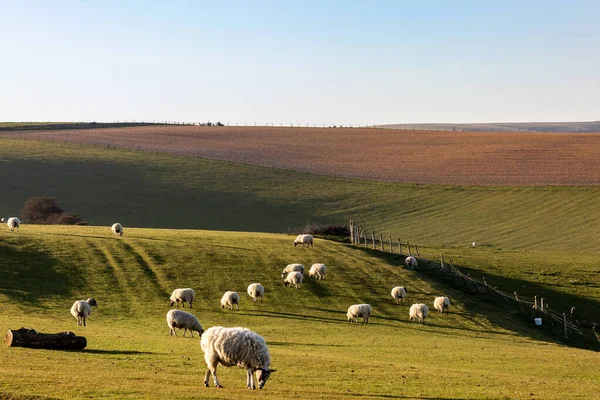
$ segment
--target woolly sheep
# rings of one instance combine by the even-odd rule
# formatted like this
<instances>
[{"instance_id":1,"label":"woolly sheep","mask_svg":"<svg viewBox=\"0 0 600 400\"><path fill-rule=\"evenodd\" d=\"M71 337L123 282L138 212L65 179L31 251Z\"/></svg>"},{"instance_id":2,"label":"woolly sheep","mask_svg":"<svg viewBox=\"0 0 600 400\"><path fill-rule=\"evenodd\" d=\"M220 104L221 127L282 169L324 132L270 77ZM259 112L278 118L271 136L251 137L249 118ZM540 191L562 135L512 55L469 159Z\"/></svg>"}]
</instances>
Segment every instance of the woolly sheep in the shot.
<instances>
[{"instance_id":1,"label":"woolly sheep","mask_svg":"<svg viewBox=\"0 0 600 400\"><path fill-rule=\"evenodd\" d=\"M420 303L418 304L414 304L410 307L409 314L410 320L417 320L421 323L425 323L425 318L427 317L428 313L428 309L427 305Z\"/></svg>"},{"instance_id":2,"label":"woolly sheep","mask_svg":"<svg viewBox=\"0 0 600 400\"><path fill-rule=\"evenodd\" d=\"M360 317L364 318L362 324L368 323L371 313L371 306L368 304L357 304L349 307L347 313L348 324L353 321L357 324L358 322L358 318Z\"/></svg>"},{"instance_id":3,"label":"woolly sheep","mask_svg":"<svg viewBox=\"0 0 600 400\"><path fill-rule=\"evenodd\" d=\"M14 230L19 228L20 226L21 221L16 217L10 217L7 222L7 225L12 233Z\"/></svg>"},{"instance_id":4,"label":"woolly sheep","mask_svg":"<svg viewBox=\"0 0 600 400\"><path fill-rule=\"evenodd\" d=\"M299 244L303 247L305 243L307 246L313 247L313 236L310 234L300 234L302 235L298 235L294 241L294 247L295 247Z\"/></svg>"},{"instance_id":5,"label":"woolly sheep","mask_svg":"<svg viewBox=\"0 0 600 400\"><path fill-rule=\"evenodd\" d=\"M259 283L253 283L248 286L247 291L250 296L255 302L259 299L260 299L261 304L263 299L265 290L263 286Z\"/></svg>"},{"instance_id":6,"label":"woolly sheep","mask_svg":"<svg viewBox=\"0 0 600 400\"><path fill-rule=\"evenodd\" d=\"M122 236L123 234L123 226L119 223L114 223L111 227L111 231L116 235Z\"/></svg>"},{"instance_id":7,"label":"woolly sheep","mask_svg":"<svg viewBox=\"0 0 600 400\"><path fill-rule=\"evenodd\" d=\"M281 277L284 278L291 272L295 271L300 272L303 276L305 267L301 264L294 263L296 264L290 264L286 266L282 272Z\"/></svg>"},{"instance_id":8,"label":"woolly sheep","mask_svg":"<svg viewBox=\"0 0 600 400\"><path fill-rule=\"evenodd\" d=\"M417 259L413 256L408 256L405 260L405 265L408 267L413 268L417 266L418 264Z\"/></svg>"},{"instance_id":9,"label":"woolly sheep","mask_svg":"<svg viewBox=\"0 0 600 400\"><path fill-rule=\"evenodd\" d=\"M170 297L170 306L172 306L176 303L178 307L180 302L185 308L185 302L188 302L190 308L192 308L192 303L195 298L195 293L193 289L189 288L178 288L173 291Z\"/></svg>"},{"instance_id":10,"label":"woolly sheep","mask_svg":"<svg viewBox=\"0 0 600 400\"><path fill-rule=\"evenodd\" d=\"M303 275L299 272L297 271L293 271L295 272L290 272L287 276L284 281L284 285L285 287L293 285L295 285L296 289L298 289L299 285L302 284L303 279Z\"/></svg>"},{"instance_id":11,"label":"woolly sheep","mask_svg":"<svg viewBox=\"0 0 600 400\"><path fill-rule=\"evenodd\" d=\"M189 329L192 338L193 336L193 331L196 331L200 338L204 332L201 325L199 321L193 314L180 310L171 310L167 312L166 317L167 324L170 330L169 336L173 335L178 336L174 328L184 329L183 337Z\"/></svg>"},{"instance_id":12,"label":"woolly sheep","mask_svg":"<svg viewBox=\"0 0 600 400\"><path fill-rule=\"evenodd\" d=\"M6 222L5 218L0 218L0 223L5 223Z\"/></svg>"},{"instance_id":13,"label":"woolly sheep","mask_svg":"<svg viewBox=\"0 0 600 400\"><path fill-rule=\"evenodd\" d=\"M443 297L439 296L441 297L436 297L434 301L434 306L435 310L442 313L446 310L448 311L449 309L450 301L448 297Z\"/></svg>"},{"instance_id":14,"label":"woolly sheep","mask_svg":"<svg viewBox=\"0 0 600 400\"><path fill-rule=\"evenodd\" d=\"M406 297L407 293L406 289L404 287L398 286L393 288L391 292L391 296L396 300L399 305L401 301L403 304L404 302L404 298Z\"/></svg>"},{"instance_id":15,"label":"woolly sheep","mask_svg":"<svg viewBox=\"0 0 600 400\"><path fill-rule=\"evenodd\" d=\"M92 314L92 306L97 306L96 300L92 298L88 298L87 300L81 300L75 301L71 308L70 312L77 320L77 325L79 326L83 325L85 328L86 324L86 318Z\"/></svg>"},{"instance_id":16,"label":"woolly sheep","mask_svg":"<svg viewBox=\"0 0 600 400\"><path fill-rule=\"evenodd\" d=\"M270 354L263 337L246 328L225 328L221 326L216 326L208 329L201 338L201 346L208 369L205 374L204 385L209 386L208 380L212 372L214 383L217 388L222 388L217 377L217 368L219 364L225 367L238 366L247 370L247 388L255 390L258 381L258 388L262 389L274 370L270 369Z\"/></svg>"},{"instance_id":17,"label":"woolly sheep","mask_svg":"<svg viewBox=\"0 0 600 400\"><path fill-rule=\"evenodd\" d=\"M237 310L239 311L239 305L240 297L236 292L232 291L229 291L225 292L221 300L221 308L225 308L226 307L231 310L233 310L233 305L235 305Z\"/></svg>"},{"instance_id":18,"label":"woolly sheep","mask_svg":"<svg viewBox=\"0 0 600 400\"><path fill-rule=\"evenodd\" d=\"M320 263L316 263L311 266L309 273L308 273L310 277L315 277L319 280L320 279L325 279L326 272L327 268L325 264Z\"/></svg>"}]
</instances>

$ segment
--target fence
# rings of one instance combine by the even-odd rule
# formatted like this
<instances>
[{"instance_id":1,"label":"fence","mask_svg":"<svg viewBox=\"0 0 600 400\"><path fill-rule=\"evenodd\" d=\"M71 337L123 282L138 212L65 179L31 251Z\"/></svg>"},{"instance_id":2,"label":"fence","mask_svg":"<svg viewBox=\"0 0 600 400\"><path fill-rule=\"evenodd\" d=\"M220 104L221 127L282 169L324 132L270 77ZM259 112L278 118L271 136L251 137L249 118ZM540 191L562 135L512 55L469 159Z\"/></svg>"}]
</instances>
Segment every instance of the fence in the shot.
<instances>
[{"instance_id":1,"label":"fence","mask_svg":"<svg viewBox=\"0 0 600 400\"><path fill-rule=\"evenodd\" d=\"M357 245L376 250L402 255L415 255L419 261L419 267L425 266L438 277L450 282L455 286L467 292L485 296L490 300L506 307L508 312L519 314L541 325L544 329L548 329L563 339L586 346L590 344L590 338L600 345L600 334L595 323L591 325L591 331L585 333L575 315L575 309L573 306L569 313L562 313L551 310L547 301L543 298L522 296L515 292L511 293L503 291L489 284L484 277L480 280L463 273L450 262L445 261L442 253L440 260L429 260L421 256L417 245L412 245L407 241L403 243L400 237L393 240L391 235L385 238L382 233L376 234L374 230L367 231L357 226L354 221L350 220L349 229L351 243Z\"/></svg>"}]
</instances>

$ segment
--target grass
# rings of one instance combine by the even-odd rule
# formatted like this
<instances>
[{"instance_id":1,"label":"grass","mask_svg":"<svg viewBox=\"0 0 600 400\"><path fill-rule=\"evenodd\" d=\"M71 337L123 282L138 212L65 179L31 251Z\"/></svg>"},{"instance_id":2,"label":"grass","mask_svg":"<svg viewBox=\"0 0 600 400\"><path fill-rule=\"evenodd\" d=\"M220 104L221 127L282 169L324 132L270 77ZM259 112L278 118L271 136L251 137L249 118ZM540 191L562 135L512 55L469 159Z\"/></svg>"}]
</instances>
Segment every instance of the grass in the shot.
<instances>
[{"instance_id":1,"label":"grass","mask_svg":"<svg viewBox=\"0 0 600 400\"><path fill-rule=\"evenodd\" d=\"M346 244L317 240L314 249L293 248L292 237L274 234L126 228L124 238L114 237L106 227L22 226L21 233L0 232L0 328L7 330L28 326L43 332L73 331L88 338L88 347L81 353L0 347L0 398L23 400L37 396L66 399L95 398L151 399L158 398L228 398L295 399L404 398L473 399L495 398L565 398L589 398L595 392L600 374L597 368L597 353L552 343L532 327L469 296L424 279L419 272L403 269L400 257L352 248ZM198 339L169 337L164 317L168 309L168 294L174 287L194 287L198 296L192 310L206 328L213 325L246 326L261 333L269 344L275 372L261 393L245 390L245 372L238 368L219 368L220 380L226 389L204 388L202 382L205 366ZM388 291L400 283L409 287L409 302L432 302L434 296L443 292L453 299L451 314L432 314L426 326L408 322L406 306L395 306ZM308 279L300 290L282 287L279 273L289 262L324 262L329 266L327 280L318 282ZM68 309L74 300L94 296L99 303L85 328L77 326ZM344 314L349 304L367 302L373 305L374 314L368 326L347 325ZM219 309L220 295L227 290L237 290L242 296L240 313ZM253 304L244 290L249 283L259 281L266 287L265 304Z\"/></svg>"}]
</instances>

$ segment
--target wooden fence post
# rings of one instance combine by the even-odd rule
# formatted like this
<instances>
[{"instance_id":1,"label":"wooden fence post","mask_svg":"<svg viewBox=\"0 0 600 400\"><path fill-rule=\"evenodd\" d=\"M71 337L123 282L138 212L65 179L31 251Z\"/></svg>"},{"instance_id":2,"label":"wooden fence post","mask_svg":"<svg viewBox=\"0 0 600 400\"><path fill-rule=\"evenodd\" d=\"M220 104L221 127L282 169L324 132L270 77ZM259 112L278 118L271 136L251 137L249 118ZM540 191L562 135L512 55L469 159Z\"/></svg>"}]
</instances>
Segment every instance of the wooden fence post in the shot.
<instances>
[{"instance_id":1,"label":"wooden fence post","mask_svg":"<svg viewBox=\"0 0 600 400\"><path fill-rule=\"evenodd\" d=\"M355 242L355 235L353 221L351 218L349 221L349 228L350 234L351 244L354 244Z\"/></svg>"},{"instance_id":2,"label":"wooden fence post","mask_svg":"<svg viewBox=\"0 0 600 400\"><path fill-rule=\"evenodd\" d=\"M389 243L390 253L393 253L392 244L392 239L390 235L389 238Z\"/></svg>"},{"instance_id":3,"label":"wooden fence post","mask_svg":"<svg viewBox=\"0 0 600 400\"><path fill-rule=\"evenodd\" d=\"M514 294L515 298L519 305L521 310L521 315L525 315L523 307L521 303L518 298L517 292L515 290Z\"/></svg>"},{"instance_id":4,"label":"wooden fence post","mask_svg":"<svg viewBox=\"0 0 600 400\"><path fill-rule=\"evenodd\" d=\"M407 241L408 255L411 255L412 254L411 251L410 243Z\"/></svg>"},{"instance_id":5,"label":"wooden fence post","mask_svg":"<svg viewBox=\"0 0 600 400\"><path fill-rule=\"evenodd\" d=\"M375 239L374 230L372 230L372 245L373 247L371 248L375 249Z\"/></svg>"},{"instance_id":6,"label":"wooden fence post","mask_svg":"<svg viewBox=\"0 0 600 400\"><path fill-rule=\"evenodd\" d=\"M400 255L402 255L402 251L401 238L399 236L398 240L399 252Z\"/></svg>"},{"instance_id":7,"label":"wooden fence post","mask_svg":"<svg viewBox=\"0 0 600 400\"><path fill-rule=\"evenodd\" d=\"M366 231L363 231L364 245L366 248L367 246L367 240Z\"/></svg>"},{"instance_id":8,"label":"wooden fence post","mask_svg":"<svg viewBox=\"0 0 600 400\"><path fill-rule=\"evenodd\" d=\"M420 254L418 248L417 244L416 246L415 244L415 250L417 254L417 258L418 256L420 259Z\"/></svg>"},{"instance_id":9,"label":"wooden fence post","mask_svg":"<svg viewBox=\"0 0 600 400\"><path fill-rule=\"evenodd\" d=\"M383 239L383 235L384 234L380 233L380 243L381 251L384 251Z\"/></svg>"},{"instance_id":10,"label":"wooden fence post","mask_svg":"<svg viewBox=\"0 0 600 400\"><path fill-rule=\"evenodd\" d=\"M441 257L441 269L443 270L445 268L444 263L444 257L442 252Z\"/></svg>"},{"instance_id":11,"label":"wooden fence post","mask_svg":"<svg viewBox=\"0 0 600 400\"><path fill-rule=\"evenodd\" d=\"M563 319L564 333L565 339L568 339L568 333L567 322L567 318L565 313L563 313Z\"/></svg>"},{"instance_id":12,"label":"wooden fence post","mask_svg":"<svg viewBox=\"0 0 600 400\"><path fill-rule=\"evenodd\" d=\"M570 313L570 321L573 323L575 323L575 318L574 314L575 310L575 307L572 307Z\"/></svg>"}]
</instances>

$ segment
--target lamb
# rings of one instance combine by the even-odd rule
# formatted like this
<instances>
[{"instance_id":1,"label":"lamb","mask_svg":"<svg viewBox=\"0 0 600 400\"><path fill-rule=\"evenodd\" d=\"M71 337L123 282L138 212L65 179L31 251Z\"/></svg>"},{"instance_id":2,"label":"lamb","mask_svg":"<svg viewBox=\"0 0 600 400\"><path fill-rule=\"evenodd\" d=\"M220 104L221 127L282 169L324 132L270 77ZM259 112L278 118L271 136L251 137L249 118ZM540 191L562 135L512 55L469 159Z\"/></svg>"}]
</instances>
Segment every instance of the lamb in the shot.
<instances>
[{"instance_id":1,"label":"lamb","mask_svg":"<svg viewBox=\"0 0 600 400\"><path fill-rule=\"evenodd\" d=\"M294 272L290 272L287 276L284 281L284 285L285 287L293 285L295 285L296 289L298 289L299 285L302 284L303 279L303 275L300 272L296 271Z\"/></svg>"},{"instance_id":2,"label":"lamb","mask_svg":"<svg viewBox=\"0 0 600 400\"><path fill-rule=\"evenodd\" d=\"M325 264L320 263L316 263L311 266L309 273L308 273L310 277L315 277L319 280L321 279L325 279L326 272L327 268Z\"/></svg>"},{"instance_id":3,"label":"lamb","mask_svg":"<svg viewBox=\"0 0 600 400\"><path fill-rule=\"evenodd\" d=\"M215 326L208 329L201 338L201 346L208 369L205 374L204 385L209 386L208 380L212 372L214 383L217 388L222 388L218 380L216 372L219 364L225 367L230 367L236 365L247 370L247 388L255 390L258 381L258 388L262 389L274 370L270 368L270 354L263 337L248 329L239 327L233 328L225 328L221 326Z\"/></svg>"},{"instance_id":4,"label":"lamb","mask_svg":"<svg viewBox=\"0 0 600 400\"><path fill-rule=\"evenodd\" d=\"M238 312L239 310L239 305L240 297L236 292L232 291L228 291L226 292L225 292L221 300L221 308L225 308L226 306L229 310L233 310L233 305L235 305Z\"/></svg>"},{"instance_id":5,"label":"lamb","mask_svg":"<svg viewBox=\"0 0 600 400\"><path fill-rule=\"evenodd\" d=\"M410 320L417 320L421 323L425 323L425 320L428 314L428 309L427 305L420 303L416 304L414 304L410 307L409 314Z\"/></svg>"},{"instance_id":6,"label":"lamb","mask_svg":"<svg viewBox=\"0 0 600 400\"><path fill-rule=\"evenodd\" d=\"M313 247L313 236L310 234L299 234L294 241L294 247L295 247L299 244L303 247L305 243L307 246Z\"/></svg>"},{"instance_id":7,"label":"lamb","mask_svg":"<svg viewBox=\"0 0 600 400\"><path fill-rule=\"evenodd\" d=\"M167 324L170 330L169 336L173 335L178 336L174 328L184 329L184 338L188 329L193 339L193 331L196 331L200 338L204 332L201 325L199 321L193 314L180 310L171 310L167 312L166 317Z\"/></svg>"},{"instance_id":8,"label":"lamb","mask_svg":"<svg viewBox=\"0 0 600 400\"><path fill-rule=\"evenodd\" d=\"M253 301L256 302L258 298L262 304L265 289L264 288L260 283L253 283L248 286L247 290L248 294L252 297Z\"/></svg>"},{"instance_id":9,"label":"lamb","mask_svg":"<svg viewBox=\"0 0 600 400\"><path fill-rule=\"evenodd\" d=\"M434 307L437 312L441 312L442 314L445 310L449 310L450 301L448 297L443 297L439 296L441 297L436 297L434 301Z\"/></svg>"},{"instance_id":10,"label":"lamb","mask_svg":"<svg viewBox=\"0 0 600 400\"><path fill-rule=\"evenodd\" d=\"M12 233L14 230L19 228L20 226L21 221L16 217L10 217L7 222L7 225Z\"/></svg>"},{"instance_id":11,"label":"lamb","mask_svg":"<svg viewBox=\"0 0 600 400\"><path fill-rule=\"evenodd\" d=\"M123 236L123 227L120 223L116 223L112 225L111 230L115 235Z\"/></svg>"},{"instance_id":12,"label":"lamb","mask_svg":"<svg viewBox=\"0 0 600 400\"><path fill-rule=\"evenodd\" d=\"M368 304L356 304L349 307L347 313L348 324L353 321L357 324L358 322L358 318L360 317L364 318L362 324L367 324L371 314L371 306Z\"/></svg>"},{"instance_id":13,"label":"lamb","mask_svg":"<svg viewBox=\"0 0 600 400\"><path fill-rule=\"evenodd\" d=\"M404 298L406 297L407 293L406 289L404 287L398 286L393 288L391 292L391 296L397 301L397 304L400 304L401 301L403 305L404 303Z\"/></svg>"},{"instance_id":14,"label":"lamb","mask_svg":"<svg viewBox=\"0 0 600 400\"><path fill-rule=\"evenodd\" d=\"M96 300L92 298L88 298L87 300L81 300L75 301L71 308L70 312L77 320L77 325L79 326L83 325L85 328L86 324L86 318L92 314L92 306L97 306Z\"/></svg>"},{"instance_id":15,"label":"lamb","mask_svg":"<svg viewBox=\"0 0 600 400\"><path fill-rule=\"evenodd\" d=\"M297 271L301 273L303 276L305 267L301 264L294 263L296 264L290 264L286 266L282 272L281 277L284 278L291 272Z\"/></svg>"},{"instance_id":16,"label":"lamb","mask_svg":"<svg viewBox=\"0 0 600 400\"><path fill-rule=\"evenodd\" d=\"M417 259L413 256L408 256L405 260L405 264L406 266L411 268L412 269L418 265Z\"/></svg>"},{"instance_id":17,"label":"lamb","mask_svg":"<svg viewBox=\"0 0 600 400\"><path fill-rule=\"evenodd\" d=\"M185 302L188 302L190 308L192 308L192 303L195 298L195 293L193 289L189 288L178 288L180 289L175 289L170 297L170 306L173 306L176 302L178 307L180 302L185 309Z\"/></svg>"}]
</instances>

